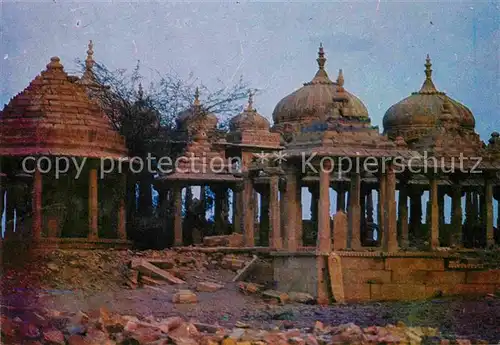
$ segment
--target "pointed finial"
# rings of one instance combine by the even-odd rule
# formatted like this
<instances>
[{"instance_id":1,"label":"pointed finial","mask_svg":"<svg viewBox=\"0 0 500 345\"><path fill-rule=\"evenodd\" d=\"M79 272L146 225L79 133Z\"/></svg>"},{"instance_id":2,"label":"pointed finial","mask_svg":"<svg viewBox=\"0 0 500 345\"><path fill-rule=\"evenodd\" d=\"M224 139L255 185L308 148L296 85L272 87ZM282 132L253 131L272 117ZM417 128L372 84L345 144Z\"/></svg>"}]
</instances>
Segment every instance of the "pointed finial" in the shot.
<instances>
[{"instance_id":1,"label":"pointed finial","mask_svg":"<svg viewBox=\"0 0 500 345\"><path fill-rule=\"evenodd\" d=\"M432 80L432 68L431 70L432 65L431 60L429 56L429 54L427 54L425 66L425 72L426 78L419 92L422 93L426 94L430 94L437 93L438 92Z\"/></svg>"},{"instance_id":2,"label":"pointed finial","mask_svg":"<svg viewBox=\"0 0 500 345\"><path fill-rule=\"evenodd\" d=\"M254 110L253 107L253 98L254 94L251 89L250 91L249 89L249 95L247 109L245 110L249 111L253 111Z\"/></svg>"},{"instance_id":3,"label":"pointed finial","mask_svg":"<svg viewBox=\"0 0 500 345\"><path fill-rule=\"evenodd\" d=\"M56 56L54 57L52 57L50 63L46 65L47 70L61 70L63 69L63 65L60 62L60 58Z\"/></svg>"},{"instance_id":4,"label":"pointed finial","mask_svg":"<svg viewBox=\"0 0 500 345\"><path fill-rule=\"evenodd\" d=\"M94 53L93 48L93 44L92 40L89 40L88 48L87 53L87 57L85 61L86 68L87 70L91 70L95 62L93 59L93 55Z\"/></svg>"},{"instance_id":5,"label":"pointed finial","mask_svg":"<svg viewBox=\"0 0 500 345\"><path fill-rule=\"evenodd\" d=\"M344 78L342 69L339 69L339 72L337 80L337 84L342 87L344 84Z\"/></svg>"},{"instance_id":6,"label":"pointed finial","mask_svg":"<svg viewBox=\"0 0 500 345\"><path fill-rule=\"evenodd\" d=\"M193 105L195 106L199 106L200 104L199 98L200 92L199 94L199 89L197 86L195 92L195 97Z\"/></svg>"},{"instance_id":7,"label":"pointed finial","mask_svg":"<svg viewBox=\"0 0 500 345\"><path fill-rule=\"evenodd\" d=\"M427 54L425 66L426 68L425 72L426 76L427 79L431 79L432 73L432 68L431 70L432 65L431 60L429 56L429 54Z\"/></svg>"},{"instance_id":8,"label":"pointed finial","mask_svg":"<svg viewBox=\"0 0 500 345\"><path fill-rule=\"evenodd\" d=\"M138 90L138 94L139 100L142 100L143 98L144 93L143 90L142 83L139 83Z\"/></svg>"},{"instance_id":9,"label":"pointed finial","mask_svg":"<svg viewBox=\"0 0 500 345\"><path fill-rule=\"evenodd\" d=\"M325 55L324 52L323 47L321 42L320 44L318 54L317 62L318 64L319 69L323 70L325 65L326 59L324 56Z\"/></svg>"}]
</instances>

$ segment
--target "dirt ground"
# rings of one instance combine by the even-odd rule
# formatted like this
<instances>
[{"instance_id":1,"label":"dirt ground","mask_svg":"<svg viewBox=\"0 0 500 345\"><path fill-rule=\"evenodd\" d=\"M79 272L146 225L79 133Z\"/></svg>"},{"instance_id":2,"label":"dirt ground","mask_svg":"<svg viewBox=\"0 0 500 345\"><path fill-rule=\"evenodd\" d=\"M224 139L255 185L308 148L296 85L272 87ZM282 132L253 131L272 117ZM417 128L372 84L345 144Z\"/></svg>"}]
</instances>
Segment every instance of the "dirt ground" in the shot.
<instances>
[{"instance_id":1,"label":"dirt ground","mask_svg":"<svg viewBox=\"0 0 500 345\"><path fill-rule=\"evenodd\" d=\"M362 327L374 325L383 326L401 321L410 326L426 326L439 328L443 335L453 337L461 336L470 339L482 339L495 344L500 342L500 298L491 296L474 299L438 299L415 302L367 303L322 306L299 304L271 305L264 302L260 296L254 294L244 295L231 280L235 273L226 269L217 268L203 271L192 269L185 277L187 287L192 289L198 281L215 281L223 284L224 288L215 292L197 292L198 304L173 304L172 295L179 290L179 286L165 284L158 287L143 286L136 289L129 289L122 286L103 289L78 289L75 285L66 289L42 287L35 280L21 280L10 275L8 289L3 278L2 312L14 316L20 309L15 310L7 306L74 312L83 311L89 313L97 311L103 306L114 312L126 315L165 317L178 316L204 323L215 324L226 327L233 327L238 320L256 328L267 329L274 327L287 328L309 328L317 321L332 325L342 324L352 322ZM40 262L33 270L37 270L40 275L45 275Z\"/></svg>"}]
</instances>

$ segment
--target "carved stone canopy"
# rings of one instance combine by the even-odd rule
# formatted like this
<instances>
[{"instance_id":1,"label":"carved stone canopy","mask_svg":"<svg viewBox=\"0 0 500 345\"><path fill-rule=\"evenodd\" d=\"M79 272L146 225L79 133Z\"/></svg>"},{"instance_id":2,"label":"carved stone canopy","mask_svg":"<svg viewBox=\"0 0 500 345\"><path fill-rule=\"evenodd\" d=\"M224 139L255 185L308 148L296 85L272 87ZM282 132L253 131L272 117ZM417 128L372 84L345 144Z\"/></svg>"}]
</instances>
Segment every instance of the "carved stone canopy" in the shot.
<instances>
[{"instance_id":1,"label":"carved stone canopy","mask_svg":"<svg viewBox=\"0 0 500 345\"><path fill-rule=\"evenodd\" d=\"M96 103L89 99L84 86L74 83L66 73L58 57L53 57L45 70L39 75L21 92L13 98L0 114L0 156L53 155L61 155L98 158L102 157L117 158L128 156L124 138L115 130L107 116Z\"/></svg>"},{"instance_id":2,"label":"carved stone canopy","mask_svg":"<svg viewBox=\"0 0 500 345\"><path fill-rule=\"evenodd\" d=\"M443 92L438 91L433 82L431 64L429 56L427 56L425 73L426 77L420 91L413 93L408 97L390 107L385 114L383 120L384 131L391 139L401 135L406 141L410 143L432 130L439 127L450 128L455 128L460 127L465 130L474 131L475 121L473 114L466 106L449 97Z\"/></svg>"},{"instance_id":3,"label":"carved stone canopy","mask_svg":"<svg viewBox=\"0 0 500 345\"><path fill-rule=\"evenodd\" d=\"M259 114L253 106L253 95L250 91L249 96L248 105L242 113L232 118L229 123L229 128L231 132L239 131L254 130L265 131L269 131L270 127L270 123L266 118Z\"/></svg>"},{"instance_id":4,"label":"carved stone canopy","mask_svg":"<svg viewBox=\"0 0 500 345\"><path fill-rule=\"evenodd\" d=\"M191 135L197 135L206 136L208 132L215 131L217 128L218 121L217 117L213 114L207 111L201 104L199 100L199 91L197 87L194 101L190 108L180 113L176 120L178 131L187 131Z\"/></svg>"},{"instance_id":5,"label":"carved stone canopy","mask_svg":"<svg viewBox=\"0 0 500 345\"><path fill-rule=\"evenodd\" d=\"M317 62L318 62L318 71L312 80L296 91L282 99L276 106L273 113L274 131L283 132L286 126L292 127L294 131L300 131L302 126L307 125L315 121L325 121L328 117L333 117L337 118L342 117L363 119L368 117L368 112L364 104L355 96L348 92L344 88L344 77L341 69L336 82L331 81L325 69L325 64L326 60L323 48L320 44Z\"/></svg>"}]
</instances>

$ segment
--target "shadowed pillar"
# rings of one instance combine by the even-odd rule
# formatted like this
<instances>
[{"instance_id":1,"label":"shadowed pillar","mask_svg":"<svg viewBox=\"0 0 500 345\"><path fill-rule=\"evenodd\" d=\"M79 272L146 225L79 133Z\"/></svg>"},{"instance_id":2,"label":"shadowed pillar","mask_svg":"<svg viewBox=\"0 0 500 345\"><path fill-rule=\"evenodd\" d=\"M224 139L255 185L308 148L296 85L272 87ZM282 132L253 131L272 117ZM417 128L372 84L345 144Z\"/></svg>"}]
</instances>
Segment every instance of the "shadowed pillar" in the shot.
<instances>
[{"instance_id":1,"label":"shadowed pillar","mask_svg":"<svg viewBox=\"0 0 500 345\"><path fill-rule=\"evenodd\" d=\"M270 223L269 214L269 207L270 189L266 184L260 191L260 210L259 233L259 246L267 246L270 244L269 239L270 234L269 233L269 221Z\"/></svg>"},{"instance_id":2,"label":"shadowed pillar","mask_svg":"<svg viewBox=\"0 0 500 345\"><path fill-rule=\"evenodd\" d=\"M42 236L42 179L41 172L36 168L34 175L33 183L32 202L33 211L32 226L32 235L34 240L40 240ZM97 185L97 172L95 169L95 185ZM97 216L95 219L95 227L97 230ZM97 191L96 193L95 198L97 202ZM97 209L97 203L94 208Z\"/></svg>"},{"instance_id":3,"label":"shadowed pillar","mask_svg":"<svg viewBox=\"0 0 500 345\"><path fill-rule=\"evenodd\" d=\"M399 212L399 223L401 238L400 244L402 248L407 248L409 245L408 219L408 185L401 185L399 192L399 200L398 204Z\"/></svg>"},{"instance_id":4,"label":"shadowed pillar","mask_svg":"<svg viewBox=\"0 0 500 345\"><path fill-rule=\"evenodd\" d=\"M241 233L242 227L242 213L243 207L242 190L241 186L236 186L232 188L233 192L233 232L236 233Z\"/></svg>"},{"instance_id":5,"label":"shadowed pillar","mask_svg":"<svg viewBox=\"0 0 500 345\"><path fill-rule=\"evenodd\" d=\"M296 174L293 170L288 173L287 177L286 186L286 190L285 194L287 214L285 232L285 237L286 249L291 252L297 251L298 242L297 244L297 217L296 213L298 209L297 204L297 193L298 183Z\"/></svg>"},{"instance_id":6,"label":"shadowed pillar","mask_svg":"<svg viewBox=\"0 0 500 345\"><path fill-rule=\"evenodd\" d=\"M493 187L491 179L485 179L485 190L484 194L485 202L485 215L486 237L486 244L488 247L494 245L495 241L494 242L493 215Z\"/></svg>"},{"instance_id":7,"label":"shadowed pillar","mask_svg":"<svg viewBox=\"0 0 500 345\"><path fill-rule=\"evenodd\" d=\"M121 181L119 205L118 206L118 220L117 231L118 239L125 240L127 239L126 228L126 201L125 203L126 187L127 185L126 180L127 178L125 173L120 176ZM162 208L163 201L160 205Z\"/></svg>"},{"instance_id":8,"label":"shadowed pillar","mask_svg":"<svg viewBox=\"0 0 500 345\"><path fill-rule=\"evenodd\" d=\"M386 200L386 189L387 179L385 173L381 173L379 177L378 203L377 208L378 206L378 223L379 227L378 232L378 242L382 244L384 239L385 233L385 220L386 216L385 212L386 212L385 208Z\"/></svg>"},{"instance_id":9,"label":"shadowed pillar","mask_svg":"<svg viewBox=\"0 0 500 345\"><path fill-rule=\"evenodd\" d=\"M297 216L296 231L297 244L298 248L303 246L303 229L302 208L302 189L301 185L298 180L296 190L296 218Z\"/></svg>"},{"instance_id":10,"label":"shadowed pillar","mask_svg":"<svg viewBox=\"0 0 500 345\"><path fill-rule=\"evenodd\" d=\"M92 240L97 240L99 236L98 235L98 199L97 168L91 168L89 172L89 197L88 201L89 205L89 231L88 238Z\"/></svg>"},{"instance_id":11,"label":"shadowed pillar","mask_svg":"<svg viewBox=\"0 0 500 345\"><path fill-rule=\"evenodd\" d=\"M360 174L358 173L352 173L351 178L349 195L348 216L349 230L350 234L349 239L349 248L356 250L361 250L360 231L361 222L360 215Z\"/></svg>"},{"instance_id":12,"label":"shadowed pillar","mask_svg":"<svg viewBox=\"0 0 500 345\"><path fill-rule=\"evenodd\" d=\"M338 185L337 190L337 210L342 210L344 213L345 211L345 188L343 183L341 181Z\"/></svg>"},{"instance_id":13,"label":"shadowed pillar","mask_svg":"<svg viewBox=\"0 0 500 345\"><path fill-rule=\"evenodd\" d=\"M318 216L319 194L319 188L318 184L313 186L309 187L309 191L311 194L311 206L310 208L312 228L312 232L317 234L318 232Z\"/></svg>"},{"instance_id":14,"label":"shadowed pillar","mask_svg":"<svg viewBox=\"0 0 500 345\"><path fill-rule=\"evenodd\" d=\"M172 189L172 193L174 210L174 246L182 246L183 242L182 219L182 187L178 185L174 185Z\"/></svg>"},{"instance_id":15,"label":"shadowed pillar","mask_svg":"<svg viewBox=\"0 0 500 345\"><path fill-rule=\"evenodd\" d=\"M430 179L430 205L431 203L430 212L430 243L431 249L435 249L439 247L439 211L438 194L438 190L437 179L434 175Z\"/></svg>"},{"instance_id":16,"label":"shadowed pillar","mask_svg":"<svg viewBox=\"0 0 500 345\"><path fill-rule=\"evenodd\" d=\"M412 235L412 240L421 235L422 217L422 199L421 201L422 190L412 189L410 197L410 231Z\"/></svg>"},{"instance_id":17,"label":"shadowed pillar","mask_svg":"<svg viewBox=\"0 0 500 345\"><path fill-rule=\"evenodd\" d=\"M455 247L460 247L462 244L462 203L461 201L462 193L460 185L457 184L452 187L452 217L451 221L452 225L450 240L450 246Z\"/></svg>"},{"instance_id":18,"label":"shadowed pillar","mask_svg":"<svg viewBox=\"0 0 500 345\"><path fill-rule=\"evenodd\" d=\"M271 248L277 250L282 249L281 225L280 221L279 186L279 176L273 175L270 179L269 207L270 234L270 239L269 243Z\"/></svg>"},{"instance_id":19,"label":"shadowed pillar","mask_svg":"<svg viewBox=\"0 0 500 345\"><path fill-rule=\"evenodd\" d=\"M255 246L255 234L254 236L255 228L255 213L254 206L255 208L254 195L254 191L252 181L250 177L246 176L243 183L243 196L245 208L245 212L243 212L243 225L244 243L246 247L251 247Z\"/></svg>"}]
</instances>

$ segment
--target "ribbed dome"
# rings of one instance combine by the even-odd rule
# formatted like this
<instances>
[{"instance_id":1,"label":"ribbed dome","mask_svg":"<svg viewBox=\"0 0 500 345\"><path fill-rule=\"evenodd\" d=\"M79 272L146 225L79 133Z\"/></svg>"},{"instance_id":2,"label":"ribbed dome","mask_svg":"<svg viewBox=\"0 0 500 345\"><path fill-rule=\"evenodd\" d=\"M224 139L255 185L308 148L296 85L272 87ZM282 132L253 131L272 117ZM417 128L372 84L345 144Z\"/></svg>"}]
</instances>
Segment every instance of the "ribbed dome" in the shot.
<instances>
[{"instance_id":1,"label":"ribbed dome","mask_svg":"<svg viewBox=\"0 0 500 345\"><path fill-rule=\"evenodd\" d=\"M199 98L199 91L197 87L195 95L195 99L191 107L181 112L176 120L177 126L179 130L198 131L206 131L215 130L217 127L218 121L217 117L213 114L205 111L200 103Z\"/></svg>"},{"instance_id":2,"label":"ribbed dome","mask_svg":"<svg viewBox=\"0 0 500 345\"><path fill-rule=\"evenodd\" d=\"M319 68L315 76L311 82L305 83L303 87L282 99L276 106L273 112L274 127L279 130L286 124L290 124L296 129L311 122L320 121L324 121L330 117L353 117L368 118L368 112L364 104L355 96L343 89L344 81L342 70L339 71L339 75L336 83L330 80L324 67L326 60L322 45L320 45L319 52L319 56L317 60Z\"/></svg>"},{"instance_id":3,"label":"ribbed dome","mask_svg":"<svg viewBox=\"0 0 500 345\"><path fill-rule=\"evenodd\" d=\"M58 57L53 57L45 70L32 81L27 88L13 98L0 114L0 156L55 155L59 155L95 158L105 157L118 158L128 156L124 137L119 134L112 125L109 119L99 106L88 98L84 87L71 81L64 69Z\"/></svg>"},{"instance_id":4,"label":"ribbed dome","mask_svg":"<svg viewBox=\"0 0 500 345\"><path fill-rule=\"evenodd\" d=\"M425 132L438 126L457 126L469 130L473 130L475 126L475 120L471 111L464 105L450 98L443 92L437 90L431 78L432 74L431 63L428 55L425 66L426 78L420 90L411 94L410 96L390 107L385 114L383 119L384 133L387 133L392 139L401 134L407 140L411 140Z\"/></svg>"},{"instance_id":5,"label":"ribbed dome","mask_svg":"<svg viewBox=\"0 0 500 345\"><path fill-rule=\"evenodd\" d=\"M257 112L255 108L253 108L253 94L249 93L248 107L240 114L232 118L229 123L229 128L231 132L237 131L254 130L270 130L270 124L268 120Z\"/></svg>"}]
</instances>

